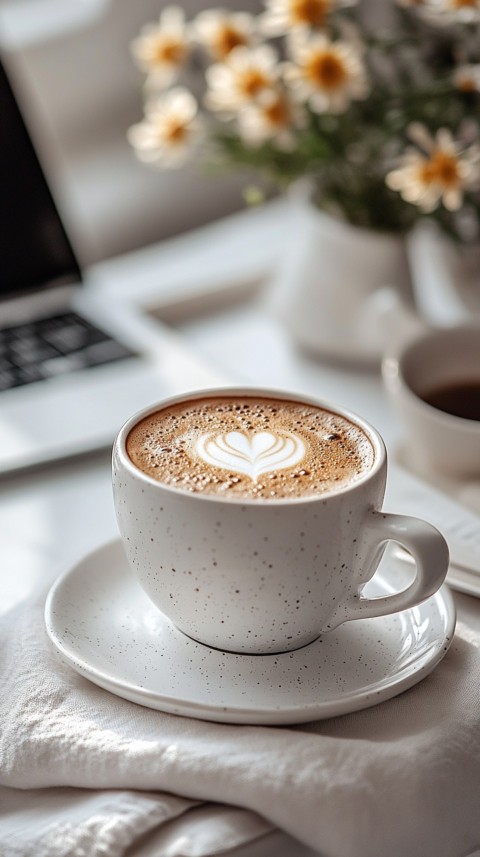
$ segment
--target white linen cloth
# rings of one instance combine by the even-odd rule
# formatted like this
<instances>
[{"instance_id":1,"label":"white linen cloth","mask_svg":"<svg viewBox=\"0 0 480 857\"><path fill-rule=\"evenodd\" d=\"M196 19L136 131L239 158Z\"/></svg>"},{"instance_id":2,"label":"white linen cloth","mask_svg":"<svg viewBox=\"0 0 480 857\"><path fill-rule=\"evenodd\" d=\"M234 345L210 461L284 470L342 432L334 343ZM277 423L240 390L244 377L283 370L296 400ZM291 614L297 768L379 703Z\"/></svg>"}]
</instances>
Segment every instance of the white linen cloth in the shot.
<instances>
[{"instance_id":1,"label":"white linen cloth","mask_svg":"<svg viewBox=\"0 0 480 857\"><path fill-rule=\"evenodd\" d=\"M121 857L143 835L193 811L216 812L224 824L224 847L252 839L276 826L329 857L464 857L480 845L480 638L459 623L452 647L436 670L413 689L372 709L321 722L287 728L225 725L184 718L147 709L109 694L63 665L49 645L43 625L43 598L37 598L6 615L0 627L0 784L8 788L0 792L0 855L6 857ZM27 816L38 815L36 848L22 841L21 800L16 828L14 811L8 812L13 789L40 790L24 792ZM215 853L215 843L202 851L200 838L198 850L159 850L158 855Z\"/></svg>"}]
</instances>

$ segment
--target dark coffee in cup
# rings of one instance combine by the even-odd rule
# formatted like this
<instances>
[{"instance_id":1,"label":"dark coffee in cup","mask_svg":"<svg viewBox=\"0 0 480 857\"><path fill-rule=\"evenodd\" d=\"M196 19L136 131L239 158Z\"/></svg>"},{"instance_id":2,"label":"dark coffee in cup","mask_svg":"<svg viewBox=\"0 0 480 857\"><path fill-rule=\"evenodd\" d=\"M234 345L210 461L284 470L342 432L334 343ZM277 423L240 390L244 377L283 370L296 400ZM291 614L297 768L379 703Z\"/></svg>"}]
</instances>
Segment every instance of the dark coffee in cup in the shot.
<instances>
[{"instance_id":1,"label":"dark coffee in cup","mask_svg":"<svg viewBox=\"0 0 480 857\"><path fill-rule=\"evenodd\" d=\"M250 396L228 397L213 396L174 404L157 411L142 419L129 433L126 446L129 458L143 473L164 484L190 492L219 495L227 499L256 498L273 500L335 492L355 482L373 466L374 451L370 440L360 427L339 414L311 405L293 401Z\"/></svg>"},{"instance_id":2,"label":"dark coffee in cup","mask_svg":"<svg viewBox=\"0 0 480 857\"><path fill-rule=\"evenodd\" d=\"M480 421L480 379L478 380L451 382L447 384L437 386L429 390L422 395L424 401L436 408L454 416L460 417L464 419Z\"/></svg>"}]
</instances>

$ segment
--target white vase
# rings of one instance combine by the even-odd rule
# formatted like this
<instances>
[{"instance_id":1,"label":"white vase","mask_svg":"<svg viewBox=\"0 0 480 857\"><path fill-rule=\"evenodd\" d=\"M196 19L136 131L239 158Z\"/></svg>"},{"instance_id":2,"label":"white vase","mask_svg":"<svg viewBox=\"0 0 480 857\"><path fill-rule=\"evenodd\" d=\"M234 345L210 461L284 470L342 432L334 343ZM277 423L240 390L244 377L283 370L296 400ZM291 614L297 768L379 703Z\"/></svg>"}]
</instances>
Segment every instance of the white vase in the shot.
<instances>
[{"instance_id":1,"label":"white vase","mask_svg":"<svg viewBox=\"0 0 480 857\"><path fill-rule=\"evenodd\" d=\"M361 364L379 363L386 343L381 321L382 312L379 304L383 299L383 287L394 287L405 300L410 301L412 292L405 240L402 235L359 228L331 216L313 205L309 189L301 186L292 195L292 228L291 239L280 262L280 296L277 305L292 336L299 345L318 355Z\"/></svg>"},{"instance_id":2,"label":"white vase","mask_svg":"<svg viewBox=\"0 0 480 857\"><path fill-rule=\"evenodd\" d=\"M462 322L474 317L480 317L480 241L473 244L457 245L433 223L428 222L416 227L409 240L409 254L415 298L419 310L430 323L436 326L444 326Z\"/></svg>"}]
</instances>

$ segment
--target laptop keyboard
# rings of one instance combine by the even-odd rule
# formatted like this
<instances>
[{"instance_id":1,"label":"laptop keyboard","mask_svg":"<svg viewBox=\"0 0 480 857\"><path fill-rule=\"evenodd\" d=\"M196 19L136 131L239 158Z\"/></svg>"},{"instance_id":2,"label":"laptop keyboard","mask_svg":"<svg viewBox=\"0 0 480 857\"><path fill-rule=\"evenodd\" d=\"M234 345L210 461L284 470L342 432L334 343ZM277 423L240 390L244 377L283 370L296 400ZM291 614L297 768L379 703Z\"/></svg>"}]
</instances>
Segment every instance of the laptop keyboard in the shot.
<instances>
[{"instance_id":1,"label":"laptop keyboard","mask_svg":"<svg viewBox=\"0 0 480 857\"><path fill-rule=\"evenodd\" d=\"M106 364L134 356L133 352L82 317L73 312L69 312L10 327L0 329L0 391L42 380L77 370Z\"/></svg>"}]
</instances>

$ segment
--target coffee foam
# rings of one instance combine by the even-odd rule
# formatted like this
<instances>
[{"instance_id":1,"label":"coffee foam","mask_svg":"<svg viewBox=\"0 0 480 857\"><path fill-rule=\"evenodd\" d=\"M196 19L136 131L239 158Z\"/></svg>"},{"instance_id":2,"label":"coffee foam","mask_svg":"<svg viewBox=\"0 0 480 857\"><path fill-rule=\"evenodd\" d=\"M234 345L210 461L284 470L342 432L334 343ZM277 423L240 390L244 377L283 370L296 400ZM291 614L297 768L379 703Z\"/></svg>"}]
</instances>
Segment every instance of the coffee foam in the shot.
<instances>
[{"instance_id":1,"label":"coffee foam","mask_svg":"<svg viewBox=\"0 0 480 857\"><path fill-rule=\"evenodd\" d=\"M139 422L127 436L127 455L139 469L157 481L190 492L219 495L234 499L246 498L277 499L306 496L337 491L354 482L372 467L374 456L372 444L362 429L341 416L314 406L292 401L249 396L237 397L211 397L176 404L156 412Z\"/></svg>"}]
</instances>

